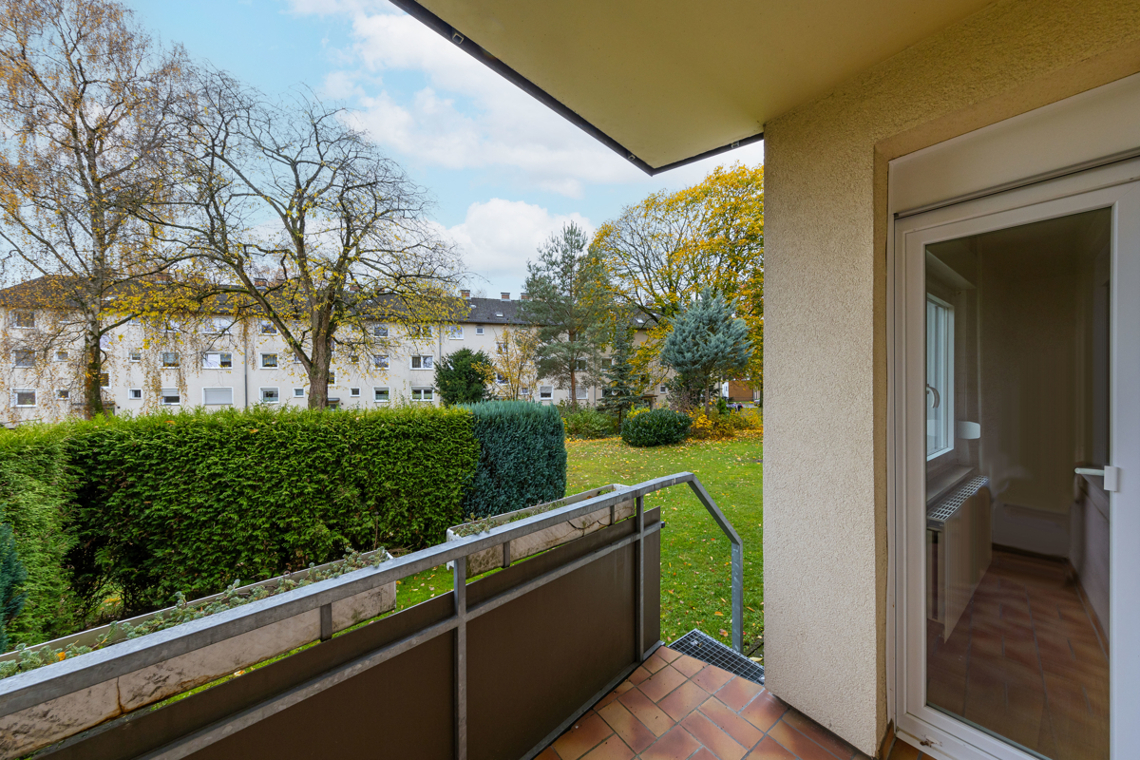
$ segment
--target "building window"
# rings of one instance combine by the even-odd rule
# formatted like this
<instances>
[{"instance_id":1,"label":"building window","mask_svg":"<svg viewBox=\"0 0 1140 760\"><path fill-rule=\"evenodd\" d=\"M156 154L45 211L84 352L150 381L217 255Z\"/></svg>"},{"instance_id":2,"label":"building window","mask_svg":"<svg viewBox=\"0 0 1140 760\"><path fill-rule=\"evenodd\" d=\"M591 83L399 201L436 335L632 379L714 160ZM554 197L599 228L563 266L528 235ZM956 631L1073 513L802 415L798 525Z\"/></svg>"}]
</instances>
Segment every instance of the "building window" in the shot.
<instances>
[{"instance_id":1,"label":"building window","mask_svg":"<svg viewBox=\"0 0 1140 760\"><path fill-rule=\"evenodd\" d=\"M578 386L576 389L576 396L578 400L583 400L588 399L588 389L584 386Z\"/></svg>"},{"instance_id":2,"label":"building window","mask_svg":"<svg viewBox=\"0 0 1140 760\"><path fill-rule=\"evenodd\" d=\"M203 388L203 405L233 405L233 391L232 387L219 387L217 388Z\"/></svg>"},{"instance_id":3,"label":"building window","mask_svg":"<svg viewBox=\"0 0 1140 760\"><path fill-rule=\"evenodd\" d=\"M375 368L380 369L389 369L389 357L386 355L373 355L373 363Z\"/></svg>"},{"instance_id":4,"label":"building window","mask_svg":"<svg viewBox=\"0 0 1140 760\"><path fill-rule=\"evenodd\" d=\"M540 399L552 399L553 393L553 386L540 386L540 391L539 395Z\"/></svg>"},{"instance_id":5,"label":"building window","mask_svg":"<svg viewBox=\"0 0 1140 760\"><path fill-rule=\"evenodd\" d=\"M601 362L601 366L605 369L611 369L613 366L613 358L604 358Z\"/></svg>"},{"instance_id":6,"label":"building window","mask_svg":"<svg viewBox=\"0 0 1140 760\"><path fill-rule=\"evenodd\" d=\"M334 385L336 381L336 374L334 370L330 370L328 375L327 384L330 385Z\"/></svg>"},{"instance_id":7,"label":"building window","mask_svg":"<svg viewBox=\"0 0 1140 760\"><path fill-rule=\"evenodd\" d=\"M417 355L411 357L411 369L419 369L428 370L433 368L433 355Z\"/></svg>"},{"instance_id":8,"label":"building window","mask_svg":"<svg viewBox=\"0 0 1140 760\"><path fill-rule=\"evenodd\" d=\"M360 397L361 393L359 388L350 388L350 397Z\"/></svg>"},{"instance_id":9,"label":"building window","mask_svg":"<svg viewBox=\"0 0 1140 760\"><path fill-rule=\"evenodd\" d=\"M131 349L128 354L128 360L131 362L141 362L141 349Z\"/></svg>"},{"instance_id":10,"label":"building window","mask_svg":"<svg viewBox=\"0 0 1140 760\"><path fill-rule=\"evenodd\" d=\"M162 352L162 366L165 368L176 368L180 366L179 356L177 352Z\"/></svg>"},{"instance_id":11,"label":"building window","mask_svg":"<svg viewBox=\"0 0 1140 760\"><path fill-rule=\"evenodd\" d=\"M659 391L662 395L663 394L667 393L667 386L663 384L659 386Z\"/></svg>"},{"instance_id":12,"label":"building window","mask_svg":"<svg viewBox=\"0 0 1140 760\"><path fill-rule=\"evenodd\" d=\"M483 335L484 333L484 327L482 326L477 326L476 329L476 335Z\"/></svg>"},{"instance_id":13,"label":"building window","mask_svg":"<svg viewBox=\"0 0 1140 760\"><path fill-rule=\"evenodd\" d=\"M35 366L35 351L31 349L15 349L13 352L13 362L15 367L24 368L30 368Z\"/></svg>"},{"instance_id":14,"label":"building window","mask_svg":"<svg viewBox=\"0 0 1140 760\"><path fill-rule=\"evenodd\" d=\"M31 329L35 327L35 315L34 311L21 310L13 311L13 323L14 327L22 329Z\"/></svg>"},{"instance_id":15,"label":"building window","mask_svg":"<svg viewBox=\"0 0 1140 760\"><path fill-rule=\"evenodd\" d=\"M219 317L207 320L204 326L204 333L209 334L222 335L228 332L233 323L233 320Z\"/></svg>"},{"instance_id":16,"label":"building window","mask_svg":"<svg viewBox=\"0 0 1140 760\"><path fill-rule=\"evenodd\" d=\"M128 390L128 396L129 400L142 400L142 388L133 388Z\"/></svg>"},{"instance_id":17,"label":"building window","mask_svg":"<svg viewBox=\"0 0 1140 760\"><path fill-rule=\"evenodd\" d=\"M278 355L275 353L264 353L260 355L261 365L262 368L270 369L274 369L278 367Z\"/></svg>"},{"instance_id":18,"label":"building window","mask_svg":"<svg viewBox=\"0 0 1140 760\"><path fill-rule=\"evenodd\" d=\"M506 384L506 378L500 373L496 373L495 378L495 383L501 385Z\"/></svg>"},{"instance_id":19,"label":"building window","mask_svg":"<svg viewBox=\"0 0 1140 760\"><path fill-rule=\"evenodd\" d=\"M412 400L415 401L429 402L433 401L433 388L412 388Z\"/></svg>"},{"instance_id":20,"label":"building window","mask_svg":"<svg viewBox=\"0 0 1140 760\"><path fill-rule=\"evenodd\" d=\"M452 339L464 339L464 328L459 325L453 325L448 328L448 337Z\"/></svg>"},{"instance_id":21,"label":"building window","mask_svg":"<svg viewBox=\"0 0 1140 760\"><path fill-rule=\"evenodd\" d=\"M954 374L953 363L954 317L953 307L948 303L928 293L926 303L926 415L927 461L954 450L954 440L952 435L954 390L953 384Z\"/></svg>"},{"instance_id":22,"label":"building window","mask_svg":"<svg viewBox=\"0 0 1140 760\"><path fill-rule=\"evenodd\" d=\"M203 355L203 368L208 369L231 369L233 364L232 359L232 353L226 352L208 352Z\"/></svg>"},{"instance_id":23,"label":"building window","mask_svg":"<svg viewBox=\"0 0 1140 760\"><path fill-rule=\"evenodd\" d=\"M70 392L69 389L56 389L56 399L61 400L69 400L70 396Z\"/></svg>"},{"instance_id":24,"label":"building window","mask_svg":"<svg viewBox=\"0 0 1140 760\"><path fill-rule=\"evenodd\" d=\"M176 388L163 388L161 391L161 404L169 406L178 405L181 403L180 390Z\"/></svg>"},{"instance_id":25,"label":"building window","mask_svg":"<svg viewBox=\"0 0 1140 760\"><path fill-rule=\"evenodd\" d=\"M260 402L264 404L275 404L279 402L279 395L278 388L260 388Z\"/></svg>"},{"instance_id":26,"label":"building window","mask_svg":"<svg viewBox=\"0 0 1140 760\"><path fill-rule=\"evenodd\" d=\"M304 397L305 393L305 388L294 388L293 394L295 398L300 398Z\"/></svg>"},{"instance_id":27,"label":"building window","mask_svg":"<svg viewBox=\"0 0 1140 760\"><path fill-rule=\"evenodd\" d=\"M110 387L109 372L104 372L99 375L100 386L103 388L107 388Z\"/></svg>"},{"instance_id":28,"label":"building window","mask_svg":"<svg viewBox=\"0 0 1140 760\"><path fill-rule=\"evenodd\" d=\"M529 397L531 395L531 391L529 387L523 386L525 387L520 388L520 395L525 397Z\"/></svg>"},{"instance_id":29,"label":"building window","mask_svg":"<svg viewBox=\"0 0 1140 760\"><path fill-rule=\"evenodd\" d=\"M374 401L378 403L388 403L390 400L390 390L386 387L374 387Z\"/></svg>"},{"instance_id":30,"label":"building window","mask_svg":"<svg viewBox=\"0 0 1140 760\"><path fill-rule=\"evenodd\" d=\"M389 330L387 325L376 325L373 329L374 337L381 338L387 338L389 334Z\"/></svg>"},{"instance_id":31,"label":"building window","mask_svg":"<svg viewBox=\"0 0 1140 760\"><path fill-rule=\"evenodd\" d=\"M408 336L415 339L427 338L431 338L433 334L432 327L429 325L414 325L408 329Z\"/></svg>"},{"instance_id":32,"label":"building window","mask_svg":"<svg viewBox=\"0 0 1140 760\"><path fill-rule=\"evenodd\" d=\"M55 360L61 362L66 362L69 358L69 352L65 350L55 351Z\"/></svg>"},{"instance_id":33,"label":"building window","mask_svg":"<svg viewBox=\"0 0 1140 760\"><path fill-rule=\"evenodd\" d=\"M500 318L504 316L503 312L499 311L497 311L496 313L495 311L495 316Z\"/></svg>"},{"instance_id":34,"label":"building window","mask_svg":"<svg viewBox=\"0 0 1140 760\"><path fill-rule=\"evenodd\" d=\"M278 332L276 325L272 322L267 320L261 320L259 323L259 328L260 334L266 335L277 334Z\"/></svg>"},{"instance_id":35,"label":"building window","mask_svg":"<svg viewBox=\"0 0 1140 760\"><path fill-rule=\"evenodd\" d=\"M575 363L575 372L582 372L586 371L587 367L587 363L585 359L578 359Z\"/></svg>"},{"instance_id":36,"label":"building window","mask_svg":"<svg viewBox=\"0 0 1140 760\"><path fill-rule=\"evenodd\" d=\"M15 389L13 392L14 402L14 406L19 407L36 407L36 391L33 389Z\"/></svg>"}]
</instances>

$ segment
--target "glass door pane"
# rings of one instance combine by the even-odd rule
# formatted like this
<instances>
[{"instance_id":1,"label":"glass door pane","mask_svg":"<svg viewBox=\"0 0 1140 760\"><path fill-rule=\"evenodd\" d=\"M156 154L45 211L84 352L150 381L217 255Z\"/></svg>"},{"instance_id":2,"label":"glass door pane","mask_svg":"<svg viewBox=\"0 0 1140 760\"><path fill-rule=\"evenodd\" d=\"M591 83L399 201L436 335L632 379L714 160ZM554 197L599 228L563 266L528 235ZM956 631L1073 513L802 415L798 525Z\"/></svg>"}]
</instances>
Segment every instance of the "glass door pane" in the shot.
<instances>
[{"instance_id":1,"label":"glass door pane","mask_svg":"<svg viewBox=\"0 0 1140 760\"><path fill-rule=\"evenodd\" d=\"M1075 475L1075 468L1098 468L1109 463L1109 350L1111 209L1101 209L929 245L925 247L926 455L925 492L926 704L1039 756L1059 760L1106 760L1109 756L1109 499L1099 478Z\"/></svg>"}]
</instances>

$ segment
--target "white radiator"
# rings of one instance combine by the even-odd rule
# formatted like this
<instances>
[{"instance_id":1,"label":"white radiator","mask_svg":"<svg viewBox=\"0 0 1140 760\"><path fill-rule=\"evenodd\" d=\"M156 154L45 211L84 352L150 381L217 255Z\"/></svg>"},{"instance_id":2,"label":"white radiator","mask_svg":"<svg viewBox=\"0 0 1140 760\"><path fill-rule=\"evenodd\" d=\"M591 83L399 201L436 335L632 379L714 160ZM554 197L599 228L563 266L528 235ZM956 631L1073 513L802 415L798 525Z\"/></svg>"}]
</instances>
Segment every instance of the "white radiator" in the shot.
<instances>
[{"instance_id":1,"label":"white radiator","mask_svg":"<svg viewBox=\"0 0 1140 760\"><path fill-rule=\"evenodd\" d=\"M943 625L943 641L950 637L992 560L992 513L988 478L976 476L927 509L927 615Z\"/></svg>"}]
</instances>

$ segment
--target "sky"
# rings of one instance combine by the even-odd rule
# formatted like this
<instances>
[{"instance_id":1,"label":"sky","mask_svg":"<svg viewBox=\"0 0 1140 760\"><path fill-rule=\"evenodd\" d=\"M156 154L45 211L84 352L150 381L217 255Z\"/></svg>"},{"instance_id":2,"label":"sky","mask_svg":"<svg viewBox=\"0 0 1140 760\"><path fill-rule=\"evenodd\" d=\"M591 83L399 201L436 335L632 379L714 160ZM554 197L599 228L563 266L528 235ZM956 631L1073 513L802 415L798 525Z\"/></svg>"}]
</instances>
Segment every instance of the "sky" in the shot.
<instances>
[{"instance_id":1,"label":"sky","mask_svg":"<svg viewBox=\"0 0 1140 760\"><path fill-rule=\"evenodd\" d=\"M326 103L347 107L353 120L433 198L432 218L462 252L472 290L494 296L506 290L516 297L526 277L526 262L549 235L573 220L589 233L653 191L695 185L716 165L738 162L753 165L763 162L762 141L651 178L455 46L384 0L122 0L162 44L182 44L192 57L225 70L271 96L284 96L307 87Z\"/></svg>"}]
</instances>

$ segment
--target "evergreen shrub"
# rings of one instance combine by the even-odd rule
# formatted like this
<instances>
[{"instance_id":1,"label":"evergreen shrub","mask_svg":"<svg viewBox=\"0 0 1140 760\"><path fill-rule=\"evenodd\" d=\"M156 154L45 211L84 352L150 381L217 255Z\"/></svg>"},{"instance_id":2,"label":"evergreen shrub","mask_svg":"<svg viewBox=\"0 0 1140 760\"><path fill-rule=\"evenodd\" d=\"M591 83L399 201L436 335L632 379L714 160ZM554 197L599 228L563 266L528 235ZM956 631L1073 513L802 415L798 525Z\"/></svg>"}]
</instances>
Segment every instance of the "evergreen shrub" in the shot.
<instances>
[{"instance_id":1,"label":"evergreen shrub","mask_svg":"<svg viewBox=\"0 0 1140 760\"><path fill-rule=\"evenodd\" d=\"M638 447L651 447L679 443L687 437L692 420L686 415L667 409L656 409L629 417L622 426L621 437L628 445Z\"/></svg>"},{"instance_id":2,"label":"evergreen shrub","mask_svg":"<svg viewBox=\"0 0 1140 760\"><path fill-rule=\"evenodd\" d=\"M77 542L71 518L76 480L67 458L66 441L75 425L29 426L13 430L0 430L0 524L0 533L8 533L10 544L0 535L0 629L8 619L7 632L11 644L33 644L69 633L80 621L78 601L72 591L67 556ZM13 578L21 576L23 581L13 583Z\"/></svg>"},{"instance_id":3,"label":"evergreen shrub","mask_svg":"<svg viewBox=\"0 0 1140 760\"><path fill-rule=\"evenodd\" d=\"M396 545L413 549L443 541L446 528L462 520L462 497L475 471L479 453L469 412L451 409L401 407L374 411L250 410L159 415L85 423L69 443L72 463L80 478L75 516L80 549L72 555L78 587L89 596L109 582L122 590L126 612L166 607L179 591L192 598L220 591L237 579L249 583L335 559L350 551Z\"/></svg>"},{"instance_id":4,"label":"evergreen shrub","mask_svg":"<svg viewBox=\"0 0 1140 760\"><path fill-rule=\"evenodd\" d=\"M565 497L567 458L563 420L557 408L523 401L489 401L462 407L474 414L474 431L480 445L479 464L463 503L463 513L466 517L484 518Z\"/></svg>"},{"instance_id":5,"label":"evergreen shrub","mask_svg":"<svg viewBox=\"0 0 1140 760\"><path fill-rule=\"evenodd\" d=\"M594 439L603 438L615 435L617 431L617 421L615 417L591 407L585 407L575 411L563 410L563 421L567 437L578 439Z\"/></svg>"}]
</instances>

